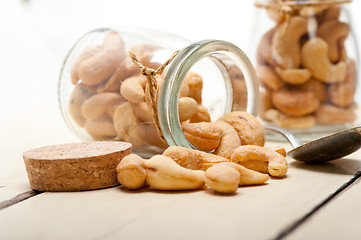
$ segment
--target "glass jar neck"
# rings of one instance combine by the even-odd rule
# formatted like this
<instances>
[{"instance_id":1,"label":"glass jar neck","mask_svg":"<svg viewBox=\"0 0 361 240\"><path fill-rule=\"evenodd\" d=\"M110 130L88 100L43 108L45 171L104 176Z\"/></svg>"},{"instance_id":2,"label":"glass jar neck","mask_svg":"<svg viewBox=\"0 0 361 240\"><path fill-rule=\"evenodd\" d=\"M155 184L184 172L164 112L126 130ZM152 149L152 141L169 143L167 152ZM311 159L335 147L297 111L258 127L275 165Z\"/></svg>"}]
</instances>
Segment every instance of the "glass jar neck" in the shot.
<instances>
[{"instance_id":1,"label":"glass jar neck","mask_svg":"<svg viewBox=\"0 0 361 240\"><path fill-rule=\"evenodd\" d=\"M179 119L178 110L178 100L181 87L184 80L187 74L192 67L203 58L210 58L216 65L222 73L223 77L220 81L224 81L226 89L226 103L224 107L224 113L230 112L232 105L232 87L230 77L223 62L231 63L240 69L243 73L245 79L247 90L247 104L246 111L254 115L257 115L258 103L258 83L255 71L250 61L244 52L236 46L226 41L214 40L204 40L192 44L180 51L168 67L159 93L158 104L158 111L159 123L165 139L169 146L175 145L190 148L192 147L183 134Z\"/></svg>"}]
</instances>

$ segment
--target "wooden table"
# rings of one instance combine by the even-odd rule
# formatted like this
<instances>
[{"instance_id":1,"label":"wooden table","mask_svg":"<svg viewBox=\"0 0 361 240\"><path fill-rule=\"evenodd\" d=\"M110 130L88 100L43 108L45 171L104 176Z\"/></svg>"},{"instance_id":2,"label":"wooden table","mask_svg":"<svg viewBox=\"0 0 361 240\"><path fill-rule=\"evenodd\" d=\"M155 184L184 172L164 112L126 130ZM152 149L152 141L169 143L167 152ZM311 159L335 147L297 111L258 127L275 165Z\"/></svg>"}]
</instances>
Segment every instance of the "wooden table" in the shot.
<instances>
[{"instance_id":1,"label":"wooden table","mask_svg":"<svg viewBox=\"0 0 361 240\"><path fill-rule=\"evenodd\" d=\"M359 178L338 194L337 190L350 180L361 168L361 152L353 154L344 159L317 165L308 165L289 159L289 171L285 179L271 179L266 185L249 187L240 187L235 195L225 196L202 190L196 191L163 192L146 189L138 191L128 191L118 186L100 190L66 193L40 193L32 191L29 186L21 154L29 149L46 145L79 141L66 127L57 108L44 105L21 113L3 117L0 123L1 140L0 181L0 239L176 239L361 239L361 186ZM266 146L271 147L282 145L289 149L289 145L285 143L267 142Z\"/></svg>"}]
</instances>

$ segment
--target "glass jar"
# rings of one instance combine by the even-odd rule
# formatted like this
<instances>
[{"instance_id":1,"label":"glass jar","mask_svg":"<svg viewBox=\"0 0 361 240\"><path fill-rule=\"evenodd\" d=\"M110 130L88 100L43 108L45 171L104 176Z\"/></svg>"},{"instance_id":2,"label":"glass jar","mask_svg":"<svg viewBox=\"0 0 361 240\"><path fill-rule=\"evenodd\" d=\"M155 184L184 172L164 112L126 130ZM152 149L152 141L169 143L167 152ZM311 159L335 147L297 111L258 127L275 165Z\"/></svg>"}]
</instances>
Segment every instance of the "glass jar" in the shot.
<instances>
[{"instance_id":1,"label":"glass jar","mask_svg":"<svg viewBox=\"0 0 361 240\"><path fill-rule=\"evenodd\" d=\"M192 147L183 134L181 128L180 122L187 120L195 122L215 120L224 114L233 110L244 110L256 116L258 105L258 84L255 71L247 57L239 48L228 42L216 40L206 40L193 43L178 36L154 30L122 27L97 29L87 33L77 41L66 58L60 74L58 89L59 102L62 114L69 128L83 140L120 140L132 143L134 152L146 157L154 154L161 153L167 146L176 145L187 147ZM165 67L164 71L153 72L168 60L172 60ZM153 88L149 80L153 75L157 87ZM176 50L180 50L174 59L169 59ZM129 50L134 53L135 59L130 59ZM156 90L153 99L150 89ZM139 60L139 66L132 61Z\"/></svg>"},{"instance_id":2,"label":"glass jar","mask_svg":"<svg viewBox=\"0 0 361 240\"><path fill-rule=\"evenodd\" d=\"M252 46L254 60L258 77L260 81L260 104L259 115L265 126L277 125L288 129L299 138L306 141L360 124L359 92L358 69L358 47L352 28L352 22L345 2L351 1L333 0L306 0L302 1L294 0L261 0L254 2L257 8L254 23L254 34L250 42L258 44Z\"/></svg>"}]
</instances>

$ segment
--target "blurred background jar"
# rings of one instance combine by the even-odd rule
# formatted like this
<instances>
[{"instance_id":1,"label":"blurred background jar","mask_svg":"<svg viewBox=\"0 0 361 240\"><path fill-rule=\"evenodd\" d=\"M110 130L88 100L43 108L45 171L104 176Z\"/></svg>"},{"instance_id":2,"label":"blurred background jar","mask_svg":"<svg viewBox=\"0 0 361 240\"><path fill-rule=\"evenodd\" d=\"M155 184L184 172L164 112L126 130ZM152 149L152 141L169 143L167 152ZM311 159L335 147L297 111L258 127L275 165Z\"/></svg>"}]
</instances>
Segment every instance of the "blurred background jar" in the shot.
<instances>
[{"instance_id":1,"label":"blurred background jar","mask_svg":"<svg viewBox=\"0 0 361 240\"><path fill-rule=\"evenodd\" d=\"M97 29L87 33L76 42L66 58L59 77L58 94L59 102L63 117L69 128L83 140L118 140L132 143L134 152L144 156L160 153L169 145L193 147L182 133L181 123L187 121L191 122L214 121L224 114L233 110L244 110L256 116L258 105L258 84L255 71L247 56L237 47L229 42L214 40L206 40L193 43L178 36L154 30L121 27ZM127 51L134 53L131 58ZM178 50L178 54L173 54Z\"/></svg>"},{"instance_id":2,"label":"blurred background jar","mask_svg":"<svg viewBox=\"0 0 361 240\"><path fill-rule=\"evenodd\" d=\"M260 104L259 115L265 125L274 125L286 128L304 140L308 140L360 124L360 92L358 76L359 64L358 48L350 16L347 7L351 1L333 0L305 1L289 0L255 0L256 12L254 23L255 31L252 37L254 62L260 83Z\"/></svg>"}]
</instances>

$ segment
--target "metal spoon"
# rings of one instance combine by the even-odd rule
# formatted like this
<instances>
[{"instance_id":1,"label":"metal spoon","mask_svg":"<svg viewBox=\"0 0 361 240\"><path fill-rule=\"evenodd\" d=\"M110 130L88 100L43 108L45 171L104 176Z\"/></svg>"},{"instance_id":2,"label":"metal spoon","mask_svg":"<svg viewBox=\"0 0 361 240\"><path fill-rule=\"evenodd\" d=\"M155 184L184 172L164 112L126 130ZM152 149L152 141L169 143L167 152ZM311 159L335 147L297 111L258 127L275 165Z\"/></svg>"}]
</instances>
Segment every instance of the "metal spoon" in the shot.
<instances>
[{"instance_id":1,"label":"metal spoon","mask_svg":"<svg viewBox=\"0 0 361 240\"><path fill-rule=\"evenodd\" d=\"M341 158L350 154L358 150L361 146L361 126L356 127L344 130L328 136L314 140L305 144L300 141L290 132L282 128L273 126L268 126L264 129L275 131L281 134L286 137L289 142L293 147L287 154L296 160L305 162L310 163L317 163L329 161Z\"/></svg>"}]
</instances>

